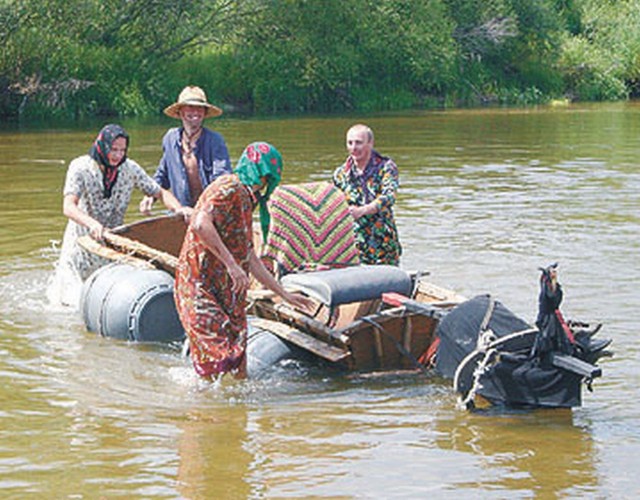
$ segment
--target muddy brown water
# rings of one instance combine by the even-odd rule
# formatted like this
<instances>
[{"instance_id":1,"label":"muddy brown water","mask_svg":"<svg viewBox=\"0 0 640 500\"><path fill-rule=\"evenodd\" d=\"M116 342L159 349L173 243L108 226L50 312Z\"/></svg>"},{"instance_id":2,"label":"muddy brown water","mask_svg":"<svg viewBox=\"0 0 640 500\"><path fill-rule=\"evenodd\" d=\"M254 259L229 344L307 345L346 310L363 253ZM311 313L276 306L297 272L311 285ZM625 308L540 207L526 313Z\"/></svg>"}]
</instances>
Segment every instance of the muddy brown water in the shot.
<instances>
[{"instance_id":1,"label":"muddy brown water","mask_svg":"<svg viewBox=\"0 0 640 500\"><path fill-rule=\"evenodd\" d=\"M563 311L570 318L604 323L602 335L613 337L616 356L601 363L604 374L584 396L583 407L569 411L496 411L468 413L459 409L446 381L399 376L342 378L292 370L264 380L210 385L199 382L188 363L173 349L122 343L87 333L79 315L49 307L44 292L65 223L60 192L69 160L87 151L103 122L66 125L0 126L0 497L7 498L450 498L635 498L640 491L637 457L640 453L638 371L640 187L640 104L627 103L528 109L419 112L358 117L324 117L262 120L219 119L208 122L225 136L234 161L248 142L265 139L278 147L285 158L285 182L324 181L345 157L344 132L350 124L361 120L374 127L377 149L395 159L401 171L401 189L395 211L404 248L402 267L430 272L432 280L468 296L489 292L529 322L536 316L538 266L558 261L565 292ZM162 118L151 122L124 121L132 140L130 155L151 172L161 153L160 139L171 121ZM136 219L137 194L127 220Z\"/></svg>"}]
</instances>

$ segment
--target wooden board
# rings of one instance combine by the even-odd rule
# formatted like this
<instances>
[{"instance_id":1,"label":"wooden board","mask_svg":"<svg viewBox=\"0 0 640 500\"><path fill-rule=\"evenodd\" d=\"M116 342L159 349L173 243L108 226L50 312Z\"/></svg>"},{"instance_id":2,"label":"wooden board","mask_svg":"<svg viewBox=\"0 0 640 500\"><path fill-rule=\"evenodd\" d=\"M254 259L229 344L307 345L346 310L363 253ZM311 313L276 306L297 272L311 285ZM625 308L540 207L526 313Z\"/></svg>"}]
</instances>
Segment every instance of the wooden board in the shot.
<instances>
[{"instance_id":1,"label":"wooden board","mask_svg":"<svg viewBox=\"0 0 640 500\"><path fill-rule=\"evenodd\" d=\"M162 269L175 276L179 253L184 237L187 225L182 217L173 215L150 218L138 221L131 224L120 226L104 233L104 242L100 243L87 236L78 238L78 244L91 253L113 261L129 263L138 267L155 268Z\"/></svg>"},{"instance_id":2,"label":"wooden board","mask_svg":"<svg viewBox=\"0 0 640 500\"><path fill-rule=\"evenodd\" d=\"M136 267L147 269L155 269L156 267L145 259L139 258L129 254L113 249L98 242L89 236L85 235L78 238L77 243L84 249L96 255L115 262L119 262L132 265Z\"/></svg>"},{"instance_id":3,"label":"wooden board","mask_svg":"<svg viewBox=\"0 0 640 500\"><path fill-rule=\"evenodd\" d=\"M178 257L187 228L187 224L182 216L174 215L169 215L145 219L112 229L112 233L129 238L127 239L141 243L158 251Z\"/></svg>"},{"instance_id":4,"label":"wooden board","mask_svg":"<svg viewBox=\"0 0 640 500\"><path fill-rule=\"evenodd\" d=\"M282 302L277 304L270 304L274 313L276 318L286 323L292 324L311 334L328 344L335 345L339 348L345 348L349 346L345 343L345 338L340 333L321 322L297 310L286 303Z\"/></svg>"},{"instance_id":5,"label":"wooden board","mask_svg":"<svg viewBox=\"0 0 640 500\"><path fill-rule=\"evenodd\" d=\"M434 284L423 279L419 279L417 287L415 300L426 303L434 302L443 304L459 304L465 301L465 297L460 295L453 291Z\"/></svg>"},{"instance_id":6,"label":"wooden board","mask_svg":"<svg viewBox=\"0 0 640 500\"><path fill-rule=\"evenodd\" d=\"M351 356L348 350L329 345L299 330L279 322L260 318L252 319L252 324L254 327L261 328L270 332L287 341L328 361L336 363L344 361Z\"/></svg>"},{"instance_id":7,"label":"wooden board","mask_svg":"<svg viewBox=\"0 0 640 500\"><path fill-rule=\"evenodd\" d=\"M147 260L149 263L174 275L178 262L178 258L171 254L154 248L135 240L115 234L106 232L104 236L105 241L110 247L123 253L129 254Z\"/></svg>"},{"instance_id":8,"label":"wooden board","mask_svg":"<svg viewBox=\"0 0 640 500\"><path fill-rule=\"evenodd\" d=\"M381 313L357 320L349 327L341 331L342 335L348 339L348 344L353 355L355 368L359 370L389 370L415 368L416 359L426 351L432 341L434 332L438 322L434 318L406 313L399 316Z\"/></svg>"}]
</instances>

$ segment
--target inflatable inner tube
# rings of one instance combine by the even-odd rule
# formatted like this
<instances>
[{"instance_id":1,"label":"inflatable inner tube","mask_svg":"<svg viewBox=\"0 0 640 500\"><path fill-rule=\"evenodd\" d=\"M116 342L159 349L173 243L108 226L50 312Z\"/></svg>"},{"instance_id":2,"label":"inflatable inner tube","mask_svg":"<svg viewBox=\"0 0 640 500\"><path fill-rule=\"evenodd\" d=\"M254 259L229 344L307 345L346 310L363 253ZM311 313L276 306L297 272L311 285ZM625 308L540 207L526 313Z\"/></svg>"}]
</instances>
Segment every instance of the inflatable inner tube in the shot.
<instances>
[{"instance_id":1,"label":"inflatable inner tube","mask_svg":"<svg viewBox=\"0 0 640 500\"><path fill-rule=\"evenodd\" d=\"M184 332L177 313L173 296L173 277L164 271L152 269L142 269L127 264L113 263L96 270L85 282L81 294L81 312L87 329L100 335L124 340L142 342L178 342L184 339Z\"/></svg>"}]
</instances>

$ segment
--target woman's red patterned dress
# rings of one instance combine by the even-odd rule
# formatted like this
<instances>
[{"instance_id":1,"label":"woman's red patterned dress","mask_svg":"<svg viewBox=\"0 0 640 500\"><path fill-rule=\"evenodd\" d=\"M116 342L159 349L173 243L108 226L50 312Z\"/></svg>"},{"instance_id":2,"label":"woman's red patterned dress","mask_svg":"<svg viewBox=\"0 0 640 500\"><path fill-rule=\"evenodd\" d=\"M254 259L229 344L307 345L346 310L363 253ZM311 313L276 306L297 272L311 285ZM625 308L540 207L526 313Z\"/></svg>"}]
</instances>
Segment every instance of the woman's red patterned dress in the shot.
<instances>
[{"instance_id":1,"label":"woman's red patterned dress","mask_svg":"<svg viewBox=\"0 0 640 500\"><path fill-rule=\"evenodd\" d=\"M230 277L224 264L209 251L195 232L188 227L182 248L177 269L174 294L178 313L190 342L191 357L196 371L200 376L208 377L240 368L244 364L247 336L247 324L245 308L246 291L240 294L232 293ZM254 205L253 193L241 183L236 175L225 175L215 180L201 195L195 208L209 214L222 240L241 267L248 273L248 260L252 247L252 213Z\"/></svg>"}]
</instances>

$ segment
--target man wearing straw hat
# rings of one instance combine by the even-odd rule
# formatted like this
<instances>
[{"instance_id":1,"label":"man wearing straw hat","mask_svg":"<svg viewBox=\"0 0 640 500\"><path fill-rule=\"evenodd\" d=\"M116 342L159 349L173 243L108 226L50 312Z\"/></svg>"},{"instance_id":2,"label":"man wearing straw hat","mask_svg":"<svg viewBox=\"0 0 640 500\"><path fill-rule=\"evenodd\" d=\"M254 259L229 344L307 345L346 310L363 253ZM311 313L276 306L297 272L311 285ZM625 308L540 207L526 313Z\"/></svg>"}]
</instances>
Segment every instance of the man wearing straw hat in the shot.
<instances>
[{"instance_id":1,"label":"man wearing straw hat","mask_svg":"<svg viewBox=\"0 0 640 500\"><path fill-rule=\"evenodd\" d=\"M203 119L222 115L221 109L207 102L206 93L198 86L187 86L180 93L177 102L165 108L164 113L168 116L181 120L183 126L169 129L162 141L163 155L154 177L163 189L170 189L184 207L193 207L202 191L218 176L232 171L227 147L222 135L203 126ZM146 195L140 203L140 211L149 216L154 200Z\"/></svg>"}]
</instances>

